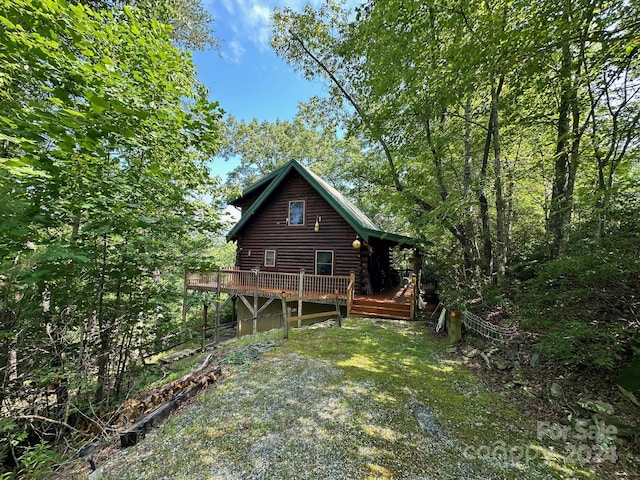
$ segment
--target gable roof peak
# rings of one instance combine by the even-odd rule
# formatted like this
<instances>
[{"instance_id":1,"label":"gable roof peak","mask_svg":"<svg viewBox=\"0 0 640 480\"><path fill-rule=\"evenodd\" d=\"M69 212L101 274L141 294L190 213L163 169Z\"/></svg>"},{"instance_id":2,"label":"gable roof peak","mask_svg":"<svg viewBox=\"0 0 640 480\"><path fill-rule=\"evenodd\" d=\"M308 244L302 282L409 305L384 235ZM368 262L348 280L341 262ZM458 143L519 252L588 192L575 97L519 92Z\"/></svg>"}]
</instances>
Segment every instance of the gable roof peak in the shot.
<instances>
[{"instance_id":1,"label":"gable roof peak","mask_svg":"<svg viewBox=\"0 0 640 480\"><path fill-rule=\"evenodd\" d=\"M292 170L298 172L356 232L361 238L368 242L370 237L385 239L397 243L415 243L408 237L384 232L378 228L374 222L363 212L334 187L297 160L293 159L246 188L243 192L241 198L262 188L263 190L227 235L228 241L233 239L248 220L284 180ZM232 205L238 199L230 201Z\"/></svg>"}]
</instances>

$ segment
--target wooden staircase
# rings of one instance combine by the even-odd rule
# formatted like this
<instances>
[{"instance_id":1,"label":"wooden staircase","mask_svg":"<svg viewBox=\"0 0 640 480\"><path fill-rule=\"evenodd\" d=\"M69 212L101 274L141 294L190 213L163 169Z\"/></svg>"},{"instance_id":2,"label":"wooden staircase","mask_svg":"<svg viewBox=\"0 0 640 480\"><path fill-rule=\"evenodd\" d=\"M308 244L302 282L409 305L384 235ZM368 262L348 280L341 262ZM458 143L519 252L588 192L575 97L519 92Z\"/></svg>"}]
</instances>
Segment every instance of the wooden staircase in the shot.
<instances>
[{"instance_id":1,"label":"wooden staircase","mask_svg":"<svg viewBox=\"0 0 640 480\"><path fill-rule=\"evenodd\" d=\"M409 303L371 297L364 297L356 296L351 306L350 316L359 316L406 320L411 320L411 306Z\"/></svg>"}]
</instances>

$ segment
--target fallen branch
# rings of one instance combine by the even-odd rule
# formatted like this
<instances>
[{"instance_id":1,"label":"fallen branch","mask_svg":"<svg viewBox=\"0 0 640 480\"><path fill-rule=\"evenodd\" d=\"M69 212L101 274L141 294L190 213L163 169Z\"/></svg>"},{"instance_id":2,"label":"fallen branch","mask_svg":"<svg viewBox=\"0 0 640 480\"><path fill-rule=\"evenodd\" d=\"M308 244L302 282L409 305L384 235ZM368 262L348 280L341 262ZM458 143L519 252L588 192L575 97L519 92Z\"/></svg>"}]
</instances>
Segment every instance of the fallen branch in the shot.
<instances>
[{"instance_id":1,"label":"fallen branch","mask_svg":"<svg viewBox=\"0 0 640 480\"><path fill-rule=\"evenodd\" d=\"M32 414L34 415L19 415L15 416L16 419L33 420L40 420L46 422L60 425L73 431L80 434L84 433L65 422L38 415Z\"/></svg>"},{"instance_id":2,"label":"fallen branch","mask_svg":"<svg viewBox=\"0 0 640 480\"><path fill-rule=\"evenodd\" d=\"M206 367L213 355L214 354L209 354L198 368L192 371L194 372L191 373L196 373L202 370Z\"/></svg>"}]
</instances>

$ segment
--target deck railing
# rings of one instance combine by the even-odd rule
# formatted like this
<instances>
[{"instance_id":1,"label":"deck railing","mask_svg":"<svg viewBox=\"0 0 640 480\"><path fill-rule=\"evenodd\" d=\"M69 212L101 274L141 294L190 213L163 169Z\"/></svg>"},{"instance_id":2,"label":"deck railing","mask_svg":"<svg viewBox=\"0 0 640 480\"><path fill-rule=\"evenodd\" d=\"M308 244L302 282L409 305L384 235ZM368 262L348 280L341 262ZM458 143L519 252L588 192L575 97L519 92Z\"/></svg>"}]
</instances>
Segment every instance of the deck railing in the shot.
<instances>
[{"instance_id":1,"label":"deck railing","mask_svg":"<svg viewBox=\"0 0 640 480\"><path fill-rule=\"evenodd\" d=\"M329 276L305 274L304 271L297 273L267 272L256 270L221 269L213 272L203 272L187 273L186 278L186 288L198 290L213 290L230 293L247 295L256 293L263 294L280 294L284 291L290 294L311 297L319 297L327 295L335 295L337 291L340 298L347 299L350 282L350 276Z\"/></svg>"}]
</instances>

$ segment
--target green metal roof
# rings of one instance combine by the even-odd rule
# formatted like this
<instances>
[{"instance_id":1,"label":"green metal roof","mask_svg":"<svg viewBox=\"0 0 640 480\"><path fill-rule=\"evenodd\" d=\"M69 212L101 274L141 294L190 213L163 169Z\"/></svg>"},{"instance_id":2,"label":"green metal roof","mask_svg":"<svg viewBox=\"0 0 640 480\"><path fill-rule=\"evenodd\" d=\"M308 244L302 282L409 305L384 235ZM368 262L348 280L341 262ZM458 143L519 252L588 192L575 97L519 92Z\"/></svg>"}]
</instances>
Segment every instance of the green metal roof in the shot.
<instances>
[{"instance_id":1,"label":"green metal roof","mask_svg":"<svg viewBox=\"0 0 640 480\"><path fill-rule=\"evenodd\" d=\"M292 170L298 172L341 216L356 232L367 243L371 237L389 241L395 243L413 245L417 242L412 238L383 231L378 228L372 220L336 189L296 160L292 160L247 188L243 192L243 197L261 188L266 187L258 197L241 217L227 235L227 241L232 240L250 218L270 196ZM234 204L235 199L229 203Z\"/></svg>"}]
</instances>

